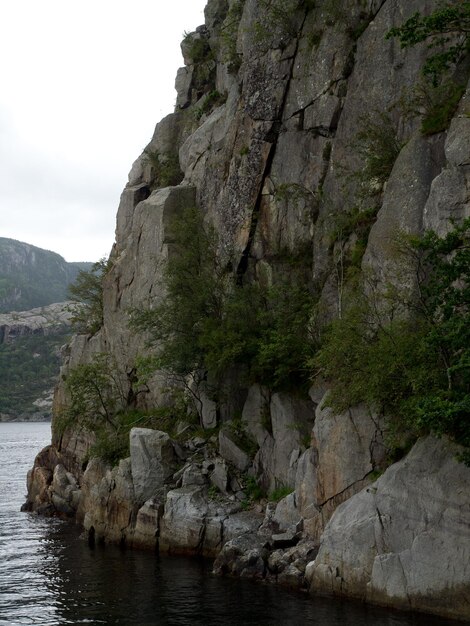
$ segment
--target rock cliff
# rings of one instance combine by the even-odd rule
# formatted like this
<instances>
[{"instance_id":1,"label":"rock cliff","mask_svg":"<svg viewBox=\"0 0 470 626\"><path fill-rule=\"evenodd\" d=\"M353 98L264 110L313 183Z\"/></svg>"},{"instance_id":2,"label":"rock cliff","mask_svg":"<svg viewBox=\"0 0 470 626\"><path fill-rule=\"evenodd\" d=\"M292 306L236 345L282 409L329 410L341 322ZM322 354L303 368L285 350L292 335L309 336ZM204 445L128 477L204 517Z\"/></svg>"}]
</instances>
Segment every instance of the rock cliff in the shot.
<instances>
[{"instance_id":1,"label":"rock cliff","mask_svg":"<svg viewBox=\"0 0 470 626\"><path fill-rule=\"evenodd\" d=\"M459 450L446 439L421 438L405 458L392 465L388 441L388 417L364 404L335 411L327 404L329 385L318 378L310 388L271 388L265 381L247 380L240 366L224 373L215 394L213 381L197 373L176 383L155 368L145 379L138 376L142 357L159 353L129 322L135 310L154 310L165 298L166 262L179 256L175 225L188 208L196 207L216 234L218 267L237 284L268 286L305 280L313 297L312 317L318 332L344 311L353 275L379 285L413 290L413 268L398 264L395 244L397 233L417 235L432 227L440 236L450 230L450 220L469 217L470 91L463 92L444 129L423 135L422 114L413 113L402 103L421 81L422 66L429 52L424 44L404 49L385 34L418 10L428 14L439 6L436 0L382 0L302 1L208 0L205 24L184 38L182 48L185 64L176 78L177 100L175 112L161 121L144 153L133 164L117 213L116 240L103 286L104 323L98 333L74 337L56 394L53 444L39 455L28 477L28 510L76 517L92 540L114 541L168 551L217 556L214 571L271 580L379 603L468 619L470 598L469 469L454 459ZM115 416L128 415L129 449L117 463L110 463L103 451L103 433L79 417L71 379L106 359L105 385L114 393ZM199 422L196 426L179 413L170 425L161 420L165 407L178 405L174 389L193 400ZM370 172L367 138L374 134L393 155L378 175ZM107 406L97 411L112 422ZM457 69L468 80L465 63Z\"/></svg>"},{"instance_id":2,"label":"rock cliff","mask_svg":"<svg viewBox=\"0 0 470 626\"><path fill-rule=\"evenodd\" d=\"M25 311L13 312L6 314L0 314L0 344L5 343L10 343L20 337L25 337L34 335L39 336L45 336L53 334L63 333L70 329L72 312L70 312L71 302L61 302Z\"/></svg>"}]
</instances>

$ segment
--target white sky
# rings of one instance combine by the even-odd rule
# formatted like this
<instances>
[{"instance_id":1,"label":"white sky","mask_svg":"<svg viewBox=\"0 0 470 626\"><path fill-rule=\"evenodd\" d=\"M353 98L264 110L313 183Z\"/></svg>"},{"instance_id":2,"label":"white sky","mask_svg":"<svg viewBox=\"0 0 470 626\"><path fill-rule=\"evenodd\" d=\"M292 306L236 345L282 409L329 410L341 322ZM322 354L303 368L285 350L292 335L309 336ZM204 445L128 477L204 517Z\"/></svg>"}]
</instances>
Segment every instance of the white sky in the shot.
<instances>
[{"instance_id":1,"label":"white sky","mask_svg":"<svg viewBox=\"0 0 470 626\"><path fill-rule=\"evenodd\" d=\"M174 81L177 69L183 62L179 45L185 31L191 31L204 22L203 9L207 0L0 0L0 236L16 239L57 252L68 261L95 261L109 253L114 239L115 218L120 196L132 164L150 139L156 124L163 116L173 111L175 100Z\"/></svg>"}]
</instances>

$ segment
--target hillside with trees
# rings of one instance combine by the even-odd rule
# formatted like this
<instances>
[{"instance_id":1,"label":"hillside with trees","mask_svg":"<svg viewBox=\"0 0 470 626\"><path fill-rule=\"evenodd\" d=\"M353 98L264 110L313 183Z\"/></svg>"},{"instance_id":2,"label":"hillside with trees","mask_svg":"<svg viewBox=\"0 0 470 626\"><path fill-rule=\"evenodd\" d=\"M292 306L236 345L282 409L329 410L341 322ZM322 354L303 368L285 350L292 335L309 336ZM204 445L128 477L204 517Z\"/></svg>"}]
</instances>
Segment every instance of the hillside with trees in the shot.
<instances>
[{"instance_id":1,"label":"hillside with trees","mask_svg":"<svg viewBox=\"0 0 470 626\"><path fill-rule=\"evenodd\" d=\"M81 269L85 270L91 268L91 263L68 263L59 254L11 239L0 237L0 313L6 313L12 311L22 311L67 300L67 286L74 281Z\"/></svg>"}]
</instances>

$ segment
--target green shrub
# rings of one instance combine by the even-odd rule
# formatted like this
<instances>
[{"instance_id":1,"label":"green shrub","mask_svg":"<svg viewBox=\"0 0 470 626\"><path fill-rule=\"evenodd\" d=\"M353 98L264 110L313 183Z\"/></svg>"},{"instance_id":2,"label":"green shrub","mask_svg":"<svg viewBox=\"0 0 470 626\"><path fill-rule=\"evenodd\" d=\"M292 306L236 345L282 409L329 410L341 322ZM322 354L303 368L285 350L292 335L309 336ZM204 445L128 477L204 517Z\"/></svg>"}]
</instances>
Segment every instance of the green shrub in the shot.
<instances>
[{"instance_id":1,"label":"green shrub","mask_svg":"<svg viewBox=\"0 0 470 626\"><path fill-rule=\"evenodd\" d=\"M80 364L70 370L65 379L65 384L70 397L70 402L67 412L71 417L87 425L92 425L97 422L106 422L110 427L116 428L115 417L126 405L127 395L123 385L122 376L113 360L106 353L100 353L95 355L91 362Z\"/></svg>"},{"instance_id":2,"label":"green shrub","mask_svg":"<svg viewBox=\"0 0 470 626\"><path fill-rule=\"evenodd\" d=\"M144 152L147 162L151 165L153 172L153 184L154 188L163 188L178 185L182 180L184 176L180 168L178 154L175 152L162 155L157 150L153 151L147 148Z\"/></svg>"},{"instance_id":3,"label":"green shrub","mask_svg":"<svg viewBox=\"0 0 470 626\"><path fill-rule=\"evenodd\" d=\"M451 80L443 81L439 86L434 86L428 81L422 80L410 90L405 90L397 104L401 114L406 118L420 117L422 121L421 132L425 135L430 135L444 131L448 128L462 96L465 91L465 87Z\"/></svg>"},{"instance_id":4,"label":"green shrub","mask_svg":"<svg viewBox=\"0 0 470 626\"><path fill-rule=\"evenodd\" d=\"M198 64L206 62L213 59L213 54L210 47L209 42L206 38L200 36L196 33L184 33L183 45L185 57L188 57L193 64Z\"/></svg>"},{"instance_id":5,"label":"green shrub","mask_svg":"<svg viewBox=\"0 0 470 626\"><path fill-rule=\"evenodd\" d=\"M74 283L68 286L68 292L69 298L76 302L70 308L72 315L71 321L74 330L79 333L94 334L103 326L103 282L104 278L110 269L112 265L110 261L103 258L92 266L91 271L80 270Z\"/></svg>"},{"instance_id":6,"label":"green shrub","mask_svg":"<svg viewBox=\"0 0 470 626\"><path fill-rule=\"evenodd\" d=\"M436 88L434 96L430 105L423 116L421 130L424 135L432 135L447 130L454 115L458 107L460 101L466 89L464 85L459 85L450 81Z\"/></svg>"},{"instance_id":7,"label":"green shrub","mask_svg":"<svg viewBox=\"0 0 470 626\"><path fill-rule=\"evenodd\" d=\"M268 496L268 500L271 502L278 502L290 494L294 491L291 487L282 486L273 490Z\"/></svg>"},{"instance_id":8,"label":"green shrub","mask_svg":"<svg viewBox=\"0 0 470 626\"><path fill-rule=\"evenodd\" d=\"M257 284L239 285L220 265L217 255L217 238L214 230L204 224L201 213L196 209L187 209L181 219L175 220L172 229L174 237L174 253L170 257L164 271L163 286L166 297L160 304L151 309L134 311L132 325L138 330L146 333L157 351L155 366L183 380L194 371L207 372L205 377L213 381L216 387L230 369L236 367L247 374L247 382L256 381L275 389L286 388L309 379L304 362L313 349L309 329L312 300L307 288L286 282L272 287L264 288Z\"/></svg>"},{"instance_id":9,"label":"green shrub","mask_svg":"<svg viewBox=\"0 0 470 626\"><path fill-rule=\"evenodd\" d=\"M243 11L245 0L235 0L230 7L226 18L222 26L219 38L221 45L221 57L223 62L227 63L229 73L235 74L241 66L241 57L237 52L237 39L239 26Z\"/></svg>"},{"instance_id":10,"label":"green shrub","mask_svg":"<svg viewBox=\"0 0 470 626\"><path fill-rule=\"evenodd\" d=\"M263 498L265 495L263 490L257 482L255 478L252 476L245 475L243 482L244 482L243 490L247 497L247 503L250 504Z\"/></svg>"},{"instance_id":11,"label":"green shrub","mask_svg":"<svg viewBox=\"0 0 470 626\"><path fill-rule=\"evenodd\" d=\"M356 152L361 161L361 167L355 172L351 174L351 178L356 179L360 185L359 193L361 197L375 196L382 191L383 185L388 179L402 146L398 140L395 128L389 115L385 113L376 111L375 113L360 117L360 129L355 136L351 146Z\"/></svg>"},{"instance_id":12,"label":"green shrub","mask_svg":"<svg viewBox=\"0 0 470 626\"><path fill-rule=\"evenodd\" d=\"M414 13L402 26L393 28L387 33L386 38L398 37L402 48L412 47L419 43L427 42L430 50L439 50L429 56L422 68L423 74L431 79L435 87L441 82L442 77L452 66L457 64L470 51L470 3L462 0L453 0L442 4L428 16L423 16L418 12Z\"/></svg>"},{"instance_id":13,"label":"green shrub","mask_svg":"<svg viewBox=\"0 0 470 626\"><path fill-rule=\"evenodd\" d=\"M357 303L340 319L333 322L314 360L316 367L331 381L332 387L328 402L337 412L364 401L374 409L393 416L399 430L418 434L432 432L438 435L447 435L468 448L470 443L470 220L469 218L442 239L432 232L410 241L410 250L417 265L419 297L408 301L403 297L389 293L389 308L377 307L372 295L358 294Z\"/></svg>"},{"instance_id":14,"label":"green shrub","mask_svg":"<svg viewBox=\"0 0 470 626\"><path fill-rule=\"evenodd\" d=\"M208 113L212 110L218 106L222 105L226 100L227 96L219 93L217 90L212 90L207 94L199 107L194 110L194 116L197 121L201 119L202 116Z\"/></svg>"}]
</instances>

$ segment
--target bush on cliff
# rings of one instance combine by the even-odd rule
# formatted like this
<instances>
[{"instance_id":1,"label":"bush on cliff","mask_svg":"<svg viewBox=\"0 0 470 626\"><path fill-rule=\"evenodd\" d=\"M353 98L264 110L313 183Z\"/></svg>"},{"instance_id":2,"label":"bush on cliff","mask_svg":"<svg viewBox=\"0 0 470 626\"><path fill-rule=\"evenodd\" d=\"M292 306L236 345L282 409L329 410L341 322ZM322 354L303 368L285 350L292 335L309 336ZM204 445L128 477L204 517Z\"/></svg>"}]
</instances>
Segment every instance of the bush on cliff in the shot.
<instances>
[{"instance_id":1,"label":"bush on cliff","mask_svg":"<svg viewBox=\"0 0 470 626\"><path fill-rule=\"evenodd\" d=\"M398 37L402 48L412 47L426 41L429 49L434 51L427 59L423 67L423 74L431 79L434 86L438 85L442 76L453 66L459 63L470 50L470 2L463 0L452 0L445 3L441 3L439 7L427 17L416 11L402 26L393 28L387 33L386 38Z\"/></svg>"},{"instance_id":2,"label":"bush on cliff","mask_svg":"<svg viewBox=\"0 0 470 626\"><path fill-rule=\"evenodd\" d=\"M421 131L425 136L445 131L449 125L465 92L469 74L468 57L470 50L470 2L463 0L453 0L439 5L437 9L427 16L417 12L400 26L393 28L387 33L386 38L398 37L402 48L408 48L424 42L428 43L428 49L432 50L422 67L422 79L400 103L406 114L416 114L422 117Z\"/></svg>"},{"instance_id":3,"label":"bush on cliff","mask_svg":"<svg viewBox=\"0 0 470 626\"><path fill-rule=\"evenodd\" d=\"M446 434L467 448L465 459L470 460L470 218L441 238L432 231L410 241L410 248L417 270L417 294L408 300L403 299L403 294L389 293L389 307L378 306L372 295L362 295L342 318L333 322L315 359L315 363L323 375L331 381L332 389L329 402L337 411L362 402L395 417L399 429L406 429L417 435L426 432L432 432L438 435Z\"/></svg>"},{"instance_id":4,"label":"bush on cliff","mask_svg":"<svg viewBox=\"0 0 470 626\"><path fill-rule=\"evenodd\" d=\"M71 306L72 316L72 325L77 333L95 334L100 329L103 324L103 281L104 277L110 268L110 261L104 258L94 264L89 271L84 270L80 270L74 283L69 286L68 291L69 298L77 303Z\"/></svg>"},{"instance_id":5,"label":"bush on cliff","mask_svg":"<svg viewBox=\"0 0 470 626\"><path fill-rule=\"evenodd\" d=\"M164 300L153 308L133 311L133 327L149 336L151 344L156 347L158 355L155 366L183 379L194 371L201 371L217 384L230 369L235 367L245 372L248 382L259 382L273 389L285 388L306 382L308 378L305 363L312 350L309 328L312 299L306 286L293 285L287 281L266 288L257 284L237 285L232 275L225 271L218 260L216 232L204 223L201 211L189 208L172 226L174 250L164 270L163 280Z\"/></svg>"}]
</instances>

